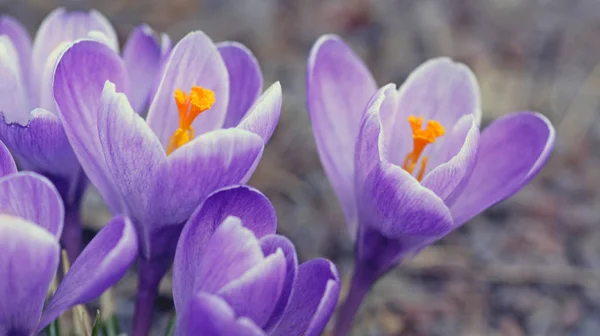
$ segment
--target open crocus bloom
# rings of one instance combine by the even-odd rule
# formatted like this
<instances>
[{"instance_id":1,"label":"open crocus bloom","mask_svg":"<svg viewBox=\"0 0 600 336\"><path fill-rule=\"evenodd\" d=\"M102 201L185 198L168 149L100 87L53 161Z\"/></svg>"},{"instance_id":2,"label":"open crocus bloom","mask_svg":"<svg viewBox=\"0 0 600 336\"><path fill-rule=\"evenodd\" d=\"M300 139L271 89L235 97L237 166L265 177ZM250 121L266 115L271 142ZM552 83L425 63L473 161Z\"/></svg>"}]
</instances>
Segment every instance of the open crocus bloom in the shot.
<instances>
[{"instance_id":1,"label":"open crocus bloom","mask_svg":"<svg viewBox=\"0 0 600 336\"><path fill-rule=\"evenodd\" d=\"M118 50L118 41L115 31L106 18L96 11L84 12L68 12L61 8L50 13L42 23L32 44L27 32L19 22L8 16L0 16L0 74L3 82L0 86L0 138L15 155L22 168L40 173L50 179L58 189L66 205L66 222L63 242L71 258L76 257L80 247L80 233L79 210L81 198L87 184L87 180L68 141L58 116L52 90L54 69L59 56L70 43L80 38L93 38L101 41L114 50ZM167 36L163 36L161 45L157 42L152 31L146 26L141 26L133 31L124 49L123 57L132 78L137 78L138 89L132 92L132 99L137 106L145 107L151 92L151 86L163 59L170 47Z\"/></svg>"},{"instance_id":2,"label":"open crocus bloom","mask_svg":"<svg viewBox=\"0 0 600 336\"><path fill-rule=\"evenodd\" d=\"M0 196L0 273L3 277L0 286L0 335L32 335L36 334L64 311L75 305L85 303L94 299L120 279L137 256L137 240L133 225L125 217L116 217L102 229L84 250L64 277L57 290L43 310L46 295L59 263L60 248L58 240L63 229L64 211L62 201L55 187L43 176L29 172L16 173L16 167L6 147L0 143Z\"/></svg>"},{"instance_id":3,"label":"open crocus bloom","mask_svg":"<svg viewBox=\"0 0 600 336\"><path fill-rule=\"evenodd\" d=\"M123 92L129 92L131 85L126 66L114 51L103 43L87 40L77 42L67 49L58 63L54 76L54 94L67 136L84 170L113 212L127 214L136 226L140 243L141 270L140 286L156 289L161 278L170 266L178 237L182 227L197 206L212 192L222 187L246 182L257 166L265 144L273 133L280 114L282 100L280 84L276 83L257 99L262 83L257 63L246 49L231 43L216 46L203 32L192 32L182 39L171 52L145 121L133 109ZM139 302L138 307L151 308L152 302ZM136 335L146 334L146 330L137 329ZM150 315L142 314L147 316L143 324L149 323ZM142 297L151 298L152 294L144 293Z\"/></svg>"},{"instance_id":4,"label":"open crocus bloom","mask_svg":"<svg viewBox=\"0 0 600 336\"><path fill-rule=\"evenodd\" d=\"M250 187L236 186L219 190L207 198L190 219L183 230L177 248L173 272L173 294L177 315L176 335L203 335L210 336L247 335L316 336L322 333L335 307L339 292L339 279L334 265L325 259L315 259L298 265L295 249L290 240L275 234L276 218L274 209L266 197Z\"/></svg>"},{"instance_id":5,"label":"open crocus bloom","mask_svg":"<svg viewBox=\"0 0 600 336\"><path fill-rule=\"evenodd\" d=\"M514 113L495 121L480 134L481 109L479 88L475 77L467 67L444 58L430 60L415 70L398 90L391 84L377 90L375 82L366 67L337 36L323 36L314 46L308 62L308 107L321 160L344 211L351 233L356 241L356 267L351 299L355 304L360 303L352 295L363 295L372 283L406 256L417 252L492 205L514 194L538 173L551 152L555 135L553 127L543 115L530 112ZM342 314L354 315L342 309Z\"/></svg>"}]
</instances>

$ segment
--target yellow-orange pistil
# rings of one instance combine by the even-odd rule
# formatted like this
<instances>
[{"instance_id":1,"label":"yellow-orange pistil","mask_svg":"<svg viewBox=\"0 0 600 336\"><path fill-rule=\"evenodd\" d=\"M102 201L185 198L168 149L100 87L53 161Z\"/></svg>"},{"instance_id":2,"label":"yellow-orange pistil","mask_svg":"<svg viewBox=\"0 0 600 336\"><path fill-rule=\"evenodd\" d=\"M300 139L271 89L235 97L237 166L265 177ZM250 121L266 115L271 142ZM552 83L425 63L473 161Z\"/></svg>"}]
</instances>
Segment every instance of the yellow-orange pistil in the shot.
<instances>
[{"instance_id":1,"label":"yellow-orange pistil","mask_svg":"<svg viewBox=\"0 0 600 336\"><path fill-rule=\"evenodd\" d=\"M412 174L423 151L427 145L435 142L437 138L445 134L445 128L438 122L434 120L428 120L425 129L422 128L424 121L422 117L417 117L410 115L408 119L412 129L413 137L413 151L407 155L403 165L403 169ZM423 156L418 174L417 173L417 178L420 182L423 177L428 159L428 156Z\"/></svg>"},{"instance_id":2,"label":"yellow-orange pistil","mask_svg":"<svg viewBox=\"0 0 600 336\"><path fill-rule=\"evenodd\" d=\"M213 91L197 86L193 86L189 95L178 88L174 93L174 97L179 113L179 127L170 138L169 145L167 151L167 156L175 150L192 140L194 137L194 130L192 126L193 121L203 112L211 108L215 102L215 95Z\"/></svg>"}]
</instances>

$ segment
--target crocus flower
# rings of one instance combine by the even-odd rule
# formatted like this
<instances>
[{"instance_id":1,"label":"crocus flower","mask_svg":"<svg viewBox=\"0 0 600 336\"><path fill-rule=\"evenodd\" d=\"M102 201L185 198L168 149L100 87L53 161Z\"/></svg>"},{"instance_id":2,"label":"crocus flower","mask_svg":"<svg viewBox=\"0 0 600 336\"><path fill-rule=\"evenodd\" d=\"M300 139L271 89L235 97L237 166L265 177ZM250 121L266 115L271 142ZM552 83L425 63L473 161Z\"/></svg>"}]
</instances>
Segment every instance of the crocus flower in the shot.
<instances>
[{"instance_id":1,"label":"crocus flower","mask_svg":"<svg viewBox=\"0 0 600 336\"><path fill-rule=\"evenodd\" d=\"M60 8L51 12L42 23L32 44L27 31L19 22L8 16L0 16L0 73L3 83L0 87L0 138L15 155L23 169L35 171L49 178L59 190L66 207L66 223L62 241L71 259L75 258L81 246L80 203L87 184L87 180L67 139L58 116L52 90L52 77L57 60L63 50L72 42L81 38L95 38L105 43L114 50L118 50L118 41L115 31L106 18L96 11L84 12L68 12ZM168 37L163 36L162 48L153 37L152 32L147 26L142 26L133 31L125 47L123 57L133 78L138 80L138 90L132 91L132 97L137 106L144 106L151 92L152 76L157 74L163 55L169 51Z\"/></svg>"},{"instance_id":2,"label":"crocus flower","mask_svg":"<svg viewBox=\"0 0 600 336\"><path fill-rule=\"evenodd\" d=\"M57 190L49 180L42 176L32 172L16 172L16 166L4 144L0 143L0 233L0 273L3 277L0 286L0 335L35 335L63 312L73 306L91 301L119 280L135 259L137 252L137 240L133 225L124 217L116 217L101 230L75 261L44 309L46 294L58 268L60 251L59 238L63 229L64 211L62 200Z\"/></svg>"},{"instance_id":3,"label":"crocus flower","mask_svg":"<svg viewBox=\"0 0 600 336\"><path fill-rule=\"evenodd\" d=\"M177 313L176 335L200 335L211 336L246 335L317 336L323 331L335 307L339 293L339 280L335 265L324 259L314 259L299 265L293 244L285 237L275 234L277 222L274 208L266 197L255 189L243 186L233 186L212 193L192 216L183 229L176 251L173 273L173 296Z\"/></svg>"},{"instance_id":4,"label":"crocus flower","mask_svg":"<svg viewBox=\"0 0 600 336\"><path fill-rule=\"evenodd\" d=\"M140 244L140 273L134 327L134 335L146 335L159 282L171 264L177 240L183 225L206 196L222 187L246 182L257 166L265 145L275 128L281 109L281 89L278 82L257 99L262 82L258 65L246 49L230 43L217 47L203 32L192 32L182 39L171 52L145 121L136 113L123 92L129 92L132 84L126 66L114 51L104 44L89 40L77 42L67 49L59 61L54 76L54 94L67 136L84 170L113 212L126 214L136 226Z\"/></svg>"},{"instance_id":5,"label":"crocus flower","mask_svg":"<svg viewBox=\"0 0 600 336\"><path fill-rule=\"evenodd\" d=\"M514 194L537 174L549 156L554 143L555 131L545 116L530 112L513 113L495 121L480 134L481 109L479 88L475 77L468 67L445 58L433 59L418 67L398 90L392 83L378 90L369 70L338 37L327 35L318 40L311 51L307 72L307 103L321 160L341 204L351 233L355 240L355 269L351 289L337 322L336 335L346 335L354 314L371 285L381 276L408 256L412 255L494 204Z\"/></svg>"}]
</instances>

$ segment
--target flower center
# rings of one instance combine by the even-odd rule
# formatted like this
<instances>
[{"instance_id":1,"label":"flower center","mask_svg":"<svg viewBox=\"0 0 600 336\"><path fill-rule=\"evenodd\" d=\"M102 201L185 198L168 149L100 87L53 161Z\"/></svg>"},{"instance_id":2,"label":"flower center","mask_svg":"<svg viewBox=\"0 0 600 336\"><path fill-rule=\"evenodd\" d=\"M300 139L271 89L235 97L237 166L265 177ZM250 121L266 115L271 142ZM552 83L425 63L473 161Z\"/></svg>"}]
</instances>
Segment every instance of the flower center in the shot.
<instances>
[{"instance_id":1,"label":"flower center","mask_svg":"<svg viewBox=\"0 0 600 336\"><path fill-rule=\"evenodd\" d=\"M168 155L178 148L191 141L194 137L194 130L192 126L193 121L203 112L211 108L215 102L215 95L213 91L197 86L193 86L189 95L184 92L180 89L175 90L174 95L175 100L179 113L179 127L170 138L169 146L166 153Z\"/></svg>"},{"instance_id":2,"label":"flower center","mask_svg":"<svg viewBox=\"0 0 600 336\"><path fill-rule=\"evenodd\" d=\"M435 142L437 138L443 136L445 132L444 127L438 122L434 120L428 120L425 129L422 128L424 121L422 117L417 117L410 115L408 119L412 129L413 135L413 151L407 155L402 167L408 172L412 174L417 165L419 159L423 151L427 145ZM421 181L423 177L428 159L428 156L423 156L417 176L417 180Z\"/></svg>"}]
</instances>

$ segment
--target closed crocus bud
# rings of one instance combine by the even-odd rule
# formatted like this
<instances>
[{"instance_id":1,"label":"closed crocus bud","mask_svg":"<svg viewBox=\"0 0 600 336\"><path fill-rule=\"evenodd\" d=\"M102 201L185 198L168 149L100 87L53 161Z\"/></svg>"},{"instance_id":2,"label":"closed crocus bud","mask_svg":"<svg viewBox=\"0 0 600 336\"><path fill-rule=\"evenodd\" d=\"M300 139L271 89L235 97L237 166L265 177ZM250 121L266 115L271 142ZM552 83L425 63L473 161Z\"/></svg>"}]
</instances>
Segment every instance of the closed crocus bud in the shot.
<instances>
[{"instance_id":1,"label":"closed crocus bud","mask_svg":"<svg viewBox=\"0 0 600 336\"><path fill-rule=\"evenodd\" d=\"M208 336L245 335L279 335L283 336L320 335L333 311L339 294L339 279L334 265L325 259L316 259L298 265L295 249L291 242L283 237L275 234L276 220L274 209L264 195L249 187L237 186L218 191L211 195L190 219L182 232L175 256L173 294L177 315L176 335L204 335Z\"/></svg>"}]
</instances>

